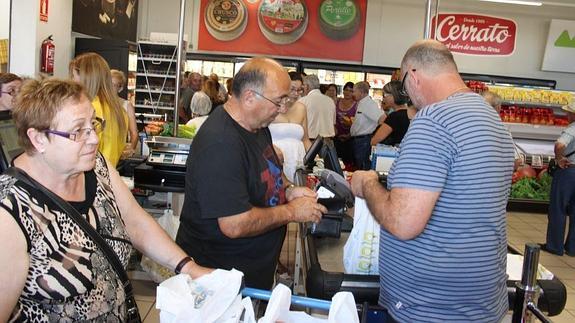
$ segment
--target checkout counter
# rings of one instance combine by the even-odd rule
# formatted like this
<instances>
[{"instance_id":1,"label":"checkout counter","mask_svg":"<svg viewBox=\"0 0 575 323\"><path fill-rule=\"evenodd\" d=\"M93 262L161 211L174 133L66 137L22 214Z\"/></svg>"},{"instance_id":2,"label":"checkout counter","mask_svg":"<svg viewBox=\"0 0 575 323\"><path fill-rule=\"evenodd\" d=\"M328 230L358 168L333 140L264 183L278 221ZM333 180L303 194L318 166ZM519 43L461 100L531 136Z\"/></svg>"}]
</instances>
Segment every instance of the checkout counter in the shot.
<instances>
[{"instance_id":1,"label":"checkout counter","mask_svg":"<svg viewBox=\"0 0 575 323\"><path fill-rule=\"evenodd\" d=\"M343 273L343 249L354 221L346 215L346 207L353 207L353 197L349 185L344 178L337 174L341 170L334 171L323 171L316 189L329 189L333 194L335 199L339 199L341 204L334 209L339 211L332 212L334 203L326 204L330 213L324 217L318 226L303 224L299 226L298 240L296 241L297 255L294 281L296 289L303 289L298 284L305 284L304 289L307 297L329 300L339 291L348 291L353 293L357 304L377 305L379 294L379 276L347 274ZM537 298L537 307L549 316L555 316L562 312L566 303L567 295L565 285L556 277L546 280L537 280L536 284L542 289ZM512 310L523 303L523 294L517 290L518 280L507 280L509 309ZM305 169L297 169L296 174L296 183L303 186L307 181L307 173ZM308 166L314 156L306 156L304 164ZM508 247L508 254L518 254L521 252ZM386 178L385 174L380 174L380 181L385 186ZM384 158L393 158L385 153ZM325 230L317 230L320 226ZM523 266L523 273L527 272Z\"/></svg>"}]
</instances>

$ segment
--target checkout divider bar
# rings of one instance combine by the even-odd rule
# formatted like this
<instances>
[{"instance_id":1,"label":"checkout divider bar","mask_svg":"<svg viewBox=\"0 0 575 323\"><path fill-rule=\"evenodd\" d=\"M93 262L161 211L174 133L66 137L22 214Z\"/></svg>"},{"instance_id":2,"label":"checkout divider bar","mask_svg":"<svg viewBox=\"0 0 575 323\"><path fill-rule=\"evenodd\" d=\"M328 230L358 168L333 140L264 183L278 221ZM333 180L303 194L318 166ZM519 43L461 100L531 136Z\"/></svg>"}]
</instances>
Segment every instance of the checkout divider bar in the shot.
<instances>
[{"instance_id":1,"label":"checkout divider bar","mask_svg":"<svg viewBox=\"0 0 575 323\"><path fill-rule=\"evenodd\" d=\"M317 299L305 297L292 295L291 298L291 304L297 306L309 309L313 309L329 311L331 305L331 301ZM267 301L271 298L271 291L245 287L242 291L242 295L245 297L248 296L253 299L257 299Z\"/></svg>"}]
</instances>

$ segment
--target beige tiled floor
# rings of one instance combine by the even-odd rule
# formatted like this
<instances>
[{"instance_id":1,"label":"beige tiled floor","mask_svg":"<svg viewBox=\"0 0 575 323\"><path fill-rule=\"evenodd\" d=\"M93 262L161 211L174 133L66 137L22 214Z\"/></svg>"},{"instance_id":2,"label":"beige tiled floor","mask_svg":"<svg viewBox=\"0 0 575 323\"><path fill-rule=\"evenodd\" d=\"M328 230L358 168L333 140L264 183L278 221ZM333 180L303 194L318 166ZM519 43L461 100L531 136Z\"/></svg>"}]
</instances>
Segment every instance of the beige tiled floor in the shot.
<instances>
[{"instance_id":1,"label":"beige tiled floor","mask_svg":"<svg viewBox=\"0 0 575 323\"><path fill-rule=\"evenodd\" d=\"M508 213L508 243L523 253L525 243L530 242L540 243L545 241L547 218L545 214L515 213ZM566 287L568 295L565 310L558 316L551 317L552 321L556 323L571 323L575 322L575 257L563 256L557 256L543 252L540 255L540 263L542 264L562 280ZM155 284L151 282L141 281L134 281L134 287L136 294L136 300L144 323L154 323L159 322L159 312L155 308ZM289 253L293 252L290 247ZM283 253L288 253L285 249Z\"/></svg>"}]
</instances>

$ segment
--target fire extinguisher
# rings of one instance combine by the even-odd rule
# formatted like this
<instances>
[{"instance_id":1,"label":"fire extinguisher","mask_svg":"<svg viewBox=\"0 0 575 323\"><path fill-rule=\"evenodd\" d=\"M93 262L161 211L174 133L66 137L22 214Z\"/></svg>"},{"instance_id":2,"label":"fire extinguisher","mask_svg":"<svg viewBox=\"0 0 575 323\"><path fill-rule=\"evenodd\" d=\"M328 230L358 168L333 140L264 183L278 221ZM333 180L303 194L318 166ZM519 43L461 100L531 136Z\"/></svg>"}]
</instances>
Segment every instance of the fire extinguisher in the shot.
<instances>
[{"instance_id":1,"label":"fire extinguisher","mask_svg":"<svg viewBox=\"0 0 575 323\"><path fill-rule=\"evenodd\" d=\"M43 40L41 47L41 72L46 73L53 76L54 67L55 51L55 44L54 46L52 35Z\"/></svg>"}]
</instances>

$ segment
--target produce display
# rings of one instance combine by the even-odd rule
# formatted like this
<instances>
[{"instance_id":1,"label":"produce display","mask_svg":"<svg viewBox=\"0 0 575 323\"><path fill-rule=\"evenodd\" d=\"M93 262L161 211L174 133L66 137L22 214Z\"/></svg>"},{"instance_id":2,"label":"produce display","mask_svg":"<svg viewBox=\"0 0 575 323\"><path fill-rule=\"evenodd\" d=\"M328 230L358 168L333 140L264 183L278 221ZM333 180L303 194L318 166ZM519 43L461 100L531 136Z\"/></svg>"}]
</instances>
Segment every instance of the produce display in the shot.
<instances>
[{"instance_id":1,"label":"produce display","mask_svg":"<svg viewBox=\"0 0 575 323\"><path fill-rule=\"evenodd\" d=\"M152 121L145 126L145 130L148 135L157 135L171 137L173 136L174 127L172 123L160 121ZM184 124L178 124L178 130L177 137L182 138L194 139L196 132L195 126L188 126Z\"/></svg>"},{"instance_id":2,"label":"produce display","mask_svg":"<svg viewBox=\"0 0 575 323\"><path fill-rule=\"evenodd\" d=\"M500 115L503 122L522 123L538 125L546 125L567 126L569 123L566 116L555 115L553 109L549 108L536 108L534 107L530 108L511 105L509 106L503 106L500 111Z\"/></svg>"},{"instance_id":3,"label":"produce display","mask_svg":"<svg viewBox=\"0 0 575 323\"><path fill-rule=\"evenodd\" d=\"M481 93L485 91L489 91L489 88L484 82L472 80L468 80L470 81L465 81L466 86L475 92L477 93Z\"/></svg>"},{"instance_id":4,"label":"produce display","mask_svg":"<svg viewBox=\"0 0 575 323\"><path fill-rule=\"evenodd\" d=\"M551 188L552 177L547 172L546 166L538 171L530 166L526 165L521 167L513 174L510 198L515 199L526 199L548 201Z\"/></svg>"},{"instance_id":5,"label":"produce display","mask_svg":"<svg viewBox=\"0 0 575 323\"><path fill-rule=\"evenodd\" d=\"M498 94L503 100L508 101L525 102L534 103L549 104L566 105L570 103L574 100L572 93L565 91L559 91L523 88L509 87L495 86L491 86L490 91Z\"/></svg>"}]
</instances>

